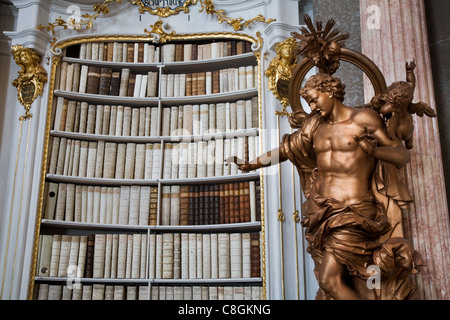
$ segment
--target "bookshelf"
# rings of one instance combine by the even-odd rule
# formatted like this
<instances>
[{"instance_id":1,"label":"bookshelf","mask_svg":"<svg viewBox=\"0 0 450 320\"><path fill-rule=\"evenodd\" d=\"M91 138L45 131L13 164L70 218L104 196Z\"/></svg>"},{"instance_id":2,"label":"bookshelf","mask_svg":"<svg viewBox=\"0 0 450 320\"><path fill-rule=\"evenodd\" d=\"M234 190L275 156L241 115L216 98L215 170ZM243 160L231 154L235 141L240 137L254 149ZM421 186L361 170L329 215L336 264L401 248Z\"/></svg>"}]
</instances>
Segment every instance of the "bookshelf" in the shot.
<instances>
[{"instance_id":1,"label":"bookshelf","mask_svg":"<svg viewBox=\"0 0 450 320\"><path fill-rule=\"evenodd\" d=\"M193 40L183 40L158 44L141 41L128 42L124 41L84 42L66 47L54 75L45 178L33 289L33 299L137 300L180 299L263 299L262 242L263 220L259 172L240 173L234 164L224 165L224 159L231 155L252 160L259 152L259 100L258 61L251 49L251 42L240 39L204 35Z\"/></svg>"}]
</instances>

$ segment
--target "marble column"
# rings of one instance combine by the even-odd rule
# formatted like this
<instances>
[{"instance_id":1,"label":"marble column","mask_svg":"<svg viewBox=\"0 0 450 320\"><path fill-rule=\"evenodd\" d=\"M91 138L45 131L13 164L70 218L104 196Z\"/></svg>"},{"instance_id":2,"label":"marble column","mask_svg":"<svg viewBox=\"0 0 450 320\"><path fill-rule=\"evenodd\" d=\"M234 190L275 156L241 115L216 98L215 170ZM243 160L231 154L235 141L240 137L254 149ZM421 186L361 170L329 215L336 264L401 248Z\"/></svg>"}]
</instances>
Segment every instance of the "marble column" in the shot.
<instances>
[{"instance_id":1,"label":"marble column","mask_svg":"<svg viewBox=\"0 0 450 320\"><path fill-rule=\"evenodd\" d=\"M414 116L414 147L411 151L411 162L404 168L404 178L415 201L403 215L403 227L405 235L422 255L426 266L417 277L418 299L450 299L450 276L448 269L450 262L450 225L444 178L437 118L420 117ZM415 71L417 80L414 102L422 101L427 103L436 111L432 72L427 33L427 27L423 0L360 0L362 43L362 52L376 63L384 74L388 85L395 81L406 80L405 62L415 59L417 66ZM368 102L373 94L369 82L365 79L365 98Z\"/></svg>"}]
</instances>

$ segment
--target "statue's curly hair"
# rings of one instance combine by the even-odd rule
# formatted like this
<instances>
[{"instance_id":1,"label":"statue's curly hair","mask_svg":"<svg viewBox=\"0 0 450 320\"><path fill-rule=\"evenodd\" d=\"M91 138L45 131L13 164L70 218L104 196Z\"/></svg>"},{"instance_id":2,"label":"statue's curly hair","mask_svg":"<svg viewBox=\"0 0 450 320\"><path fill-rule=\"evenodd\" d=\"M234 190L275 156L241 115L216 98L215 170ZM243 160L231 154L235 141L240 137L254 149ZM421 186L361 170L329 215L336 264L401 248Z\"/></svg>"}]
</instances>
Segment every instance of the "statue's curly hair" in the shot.
<instances>
[{"instance_id":1,"label":"statue's curly hair","mask_svg":"<svg viewBox=\"0 0 450 320\"><path fill-rule=\"evenodd\" d=\"M413 98L413 90L409 83L408 83L404 81L397 81L399 82L395 82L387 88L388 93L387 96L387 101L392 104L397 105L408 104L412 102Z\"/></svg>"},{"instance_id":2,"label":"statue's curly hair","mask_svg":"<svg viewBox=\"0 0 450 320\"><path fill-rule=\"evenodd\" d=\"M305 85L300 91L300 95L305 99L307 91L312 89L326 93L332 93L334 97L342 102L344 101L345 91L346 86L342 83L340 79L325 73L318 73L318 74L311 76L308 80Z\"/></svg>"}]
</instances>

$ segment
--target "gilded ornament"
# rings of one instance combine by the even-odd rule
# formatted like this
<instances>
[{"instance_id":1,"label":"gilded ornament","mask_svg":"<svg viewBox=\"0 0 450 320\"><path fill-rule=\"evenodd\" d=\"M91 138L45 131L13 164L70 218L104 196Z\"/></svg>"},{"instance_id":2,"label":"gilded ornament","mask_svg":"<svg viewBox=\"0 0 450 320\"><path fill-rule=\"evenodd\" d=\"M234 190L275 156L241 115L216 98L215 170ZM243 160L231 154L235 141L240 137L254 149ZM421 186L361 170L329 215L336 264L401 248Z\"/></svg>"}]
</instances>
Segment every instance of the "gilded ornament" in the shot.
<instances>
[{"instance_id":1,"label":"gilded ornament","mask_svg":"<svg viewBox=\"0 0 450 320\"><path fill-rule=\"evenodd\" d=\"M291 37L284 41L277 44L275 50L277 55L270 63L268 69L264 72L269 81L268 86L270 91L272 91L276 98L281 101L283 108L280 115L286 115L285 109L289 104L289 99L288 90L289 82L292 76L292 72L297 64L297 56L293 53L296 47L296 43L295 39Z\"/></svg>"},{"instance_id":2,"label":"gilded ornament","mask_svg":"<svg viewBox=\"0 0 450 320\"><path fill-rule=\"evenodd\" d=\"M28 119L32 117L30 111L31 105L37 97L37 96L42 94L44 85L47 81L47 72L40 64L40 58L36 51L30 48L23 47L22 45L15 45L11 47L11 52L17 65L21 67L18 78L13 81L12 85L18 89L18 100L25 108L26 113L20 119Z\"/></svg>"},{"instance_id":3,"label":"gilded ornament","mask_svg":"<svg viewBox=\"0 0 450 320\"><path fill-rule=\"evenodd\" d=\"M177 14L182 11L188 14L189 10L189 6L197 3L197 0L190 0L164 1L152 0L154 1L144 0L135 0L130 3L139 6L139 12L141 13L148 12L152 14L157 15L160 17L166 17ZM173 3L178 5L172 7L165 2Z\"/></svg>"}]
</instances>

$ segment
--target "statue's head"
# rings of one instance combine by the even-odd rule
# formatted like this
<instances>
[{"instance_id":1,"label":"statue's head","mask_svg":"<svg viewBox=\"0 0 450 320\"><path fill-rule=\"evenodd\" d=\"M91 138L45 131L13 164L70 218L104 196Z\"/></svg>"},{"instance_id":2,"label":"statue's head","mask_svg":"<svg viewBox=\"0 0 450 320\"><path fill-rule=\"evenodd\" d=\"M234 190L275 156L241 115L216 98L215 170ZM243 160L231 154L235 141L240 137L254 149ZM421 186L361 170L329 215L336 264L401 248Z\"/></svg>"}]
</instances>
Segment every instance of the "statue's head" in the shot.
<instances>
[{"instance_id":1,"label":"statue's head","mask_svg":"<svg viewBox=\"0 0 450 320\"><path fill-rule=\"evenodd\" d=\"M387 89L387 102L393 105L398 106L407 105L412 102L413 98L413 90L412 86L408 83L404 81L398 81L390 85Z\"/></svg>"},{"instance_id":2,"label":"statue's head","mask_svg":"<svg viewBox=\"0 0 450 320\"><path fill-rule=\"evenodd\" d=\"M341 101L344 101L345 91L345 85L341 83L341 80L326 73L320 73L310 77L303 88L300 90L300 94L305 100L307 95L308 90L316 90L325 93L330 93L335 98Z\"/></svg>"}]
</instances>

